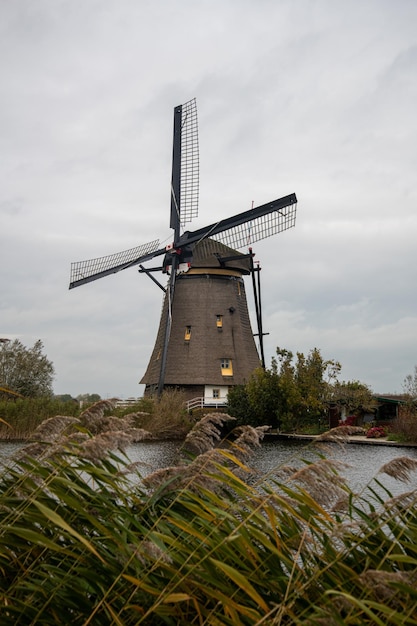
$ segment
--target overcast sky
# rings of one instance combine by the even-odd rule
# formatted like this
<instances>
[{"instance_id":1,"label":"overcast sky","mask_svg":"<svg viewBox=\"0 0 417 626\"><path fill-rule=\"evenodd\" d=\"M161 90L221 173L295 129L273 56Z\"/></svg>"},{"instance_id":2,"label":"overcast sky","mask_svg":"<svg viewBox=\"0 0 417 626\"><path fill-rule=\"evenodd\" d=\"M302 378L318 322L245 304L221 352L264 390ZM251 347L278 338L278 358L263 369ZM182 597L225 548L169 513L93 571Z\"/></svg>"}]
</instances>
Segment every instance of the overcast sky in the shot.
<instances>
[{"instance_id":1,"label":"overcast sky","mask_svg":"<svg viewBox=\"0 0 417 626\"><path fill-rule=\"evenodd\" d=\"M127 249L154 239L170 241L169 214L173 111L175 106L197 97L200 151L200 213L191 230L294 192L299 200L296 227L253 246L261 267L266 358L269 365L277 346L306 353L317 346L324 357L342 363L341 380L360 380L378 393L401 392L404 379L417 365L417 192L417 1L411 0L35 0L0 1L0 337L17 338L29 347L40 338L56 370L54 393L99 393L102 397L143 395L139 384L154 345L163 293L134 268L73 290L68 290L70 263Z\"/></svg>"}]
</instances>

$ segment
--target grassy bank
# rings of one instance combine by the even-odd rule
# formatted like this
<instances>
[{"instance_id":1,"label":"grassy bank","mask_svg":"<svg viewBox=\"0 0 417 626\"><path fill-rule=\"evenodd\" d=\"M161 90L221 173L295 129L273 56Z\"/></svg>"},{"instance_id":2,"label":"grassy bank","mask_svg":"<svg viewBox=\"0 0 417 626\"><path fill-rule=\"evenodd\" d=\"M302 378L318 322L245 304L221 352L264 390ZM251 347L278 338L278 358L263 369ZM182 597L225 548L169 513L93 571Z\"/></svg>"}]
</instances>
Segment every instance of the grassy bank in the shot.
<instances>
[{"instance_id":1,"label":"grassy bank","mask_svg":"<svg viewBox=\"0 0 417 626\"><path fill-rule=\"evenodd\" d=\"M412 490L394 498L383 486L384 473L406 482L417 462L404 456L384 466L374 482L360 494L354 493L339 472L341 468L318 448L315 462L307 464L296 458L263 477L254 476L249 470L251 450L259 444L265 430L248 426L239 428L228 445L218 448L221 427L232 418L217 413L203 418L185 438L182 462L179 466L157 471L143 479L120 451L130 440L149 437L126 416L123 423L104 414L112 409L110 401L91 408L78 418L59 417L42 424L29 448L4 471L0 483L0 511L1 623L6 625L29 624L117 625L158 624L327 624L417 624L417 493ZM344 436L336 430L321 437L321 446Z\"/></svg>"},{"instance_id":2,"label":"grassy bank","mask_svg":"<svg viewBox=\"0 0 417 626\"><path fill-rule=\"evenodd\" d=\"M156 437L162 439L171 439L184 438L196 420L190 417L185 408L185 400L182 392L175 390L164 392L160 398L141 398L138 403L127 408L117 408L112 400L112 416L123 418L129 415L134 416L135 426L146 429ZM57 415L71 417L79 417L87 407L80 407L77 402L63 402L53 398L22 398L13 401L0 400L0 440L27 440L44 420Z\"/></svg>"},{"instance_id":3,"label":"grassy bank","mask_svg":"<svg viewBox=\"0 0 417 626\"><path fill-rule=\"evenodd\" d=\"M52 398L46 397L44 398L21 398L14 400L0 400L0 440L20 440L25 439L31 435L38 425L48 418L57 415L61 415L74 416L81 413L77 402L61 402Z\"/></svg>"}]
</instances>

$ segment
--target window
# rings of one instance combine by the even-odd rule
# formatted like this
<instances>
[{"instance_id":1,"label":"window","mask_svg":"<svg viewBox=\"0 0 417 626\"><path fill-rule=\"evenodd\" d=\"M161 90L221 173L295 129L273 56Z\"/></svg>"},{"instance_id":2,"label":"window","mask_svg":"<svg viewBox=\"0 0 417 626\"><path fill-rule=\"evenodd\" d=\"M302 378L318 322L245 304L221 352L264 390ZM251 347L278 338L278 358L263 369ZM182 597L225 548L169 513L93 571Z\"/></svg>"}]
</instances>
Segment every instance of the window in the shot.
<instances>
[{"instance_id":1,"label":"window","mask_svg":"<svg viewBox=\"0 0 417 626\"><path fill-rule=\"evenodd\" d=\"M216 315L216 325L218 329L221 329L223 324L223 316L221 315Z\"/></svg>"},{"instance_id":2,"label":"window","mask_svg":"<svg viewBox=\"0 0 417 626\"><path fill-rule=\"evenodd\" d=\"M217 399L220 398L220 389L213 389L213 398Z\"/></svg>"},{"instance_id":3,"label":"window","mask_svg":"<svg viewBox=\"0 0 417 626\"><path fill-rule=\"evenodd\" d=\"M186 326L185 331L184 340L186 341L190 341L191 337L191 326Z\"/></svg>"},{"instance_id":4,"label":"window","mask_svg":"<svg viewBox=\"0 0 417 626\"><path fill-rule=\"evenodd\" d=\"M223 358L221 361L221 370L222 376L233 376L233 370L232 363L231 359L227 358Z\"/></svg>"}]
</instances>

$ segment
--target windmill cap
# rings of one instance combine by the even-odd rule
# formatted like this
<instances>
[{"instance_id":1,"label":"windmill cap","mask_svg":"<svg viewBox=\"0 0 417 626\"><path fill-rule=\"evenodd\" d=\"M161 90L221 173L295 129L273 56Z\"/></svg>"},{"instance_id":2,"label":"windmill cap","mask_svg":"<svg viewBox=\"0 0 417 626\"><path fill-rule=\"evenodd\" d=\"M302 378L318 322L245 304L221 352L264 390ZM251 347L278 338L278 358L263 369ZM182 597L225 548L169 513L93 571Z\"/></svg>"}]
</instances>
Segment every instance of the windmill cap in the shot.
<instances>
[{"instance_id":1,"label":"windmill cap","mask_svg":"<svg viewBox=\"0 0 417 626\"><path fill-rule=\"evenodd\" d=\"M193 255L191 264L193 268L212 268L217 269L221 267L236 270L243 274L249 274L251 265L250 260L247 255L237 251L211 238L207 238L197 243L193 248Z\"/></svg>"}]
</instances>

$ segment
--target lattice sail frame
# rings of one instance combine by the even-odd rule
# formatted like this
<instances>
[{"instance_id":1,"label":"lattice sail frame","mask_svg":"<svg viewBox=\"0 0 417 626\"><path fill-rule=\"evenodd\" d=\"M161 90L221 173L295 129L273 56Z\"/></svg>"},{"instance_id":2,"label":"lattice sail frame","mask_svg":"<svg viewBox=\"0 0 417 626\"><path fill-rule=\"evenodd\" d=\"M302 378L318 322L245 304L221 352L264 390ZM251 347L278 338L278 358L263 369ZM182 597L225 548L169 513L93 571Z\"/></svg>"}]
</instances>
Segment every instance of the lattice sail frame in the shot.
<instances>
[{"instance_id":1,"label":"lattice sail frame","mask_svg":"<svg viewBox=\"0 0 417 626\"><path fill-rule=\"evenodd\" d=\"M283 209L278 210L254 219L249 222L233 227L227 230L212 236L212 238L234 249L239 249L248 247L254 243L262 240L289 229L295 226L297 202Z\"/></svg>"},{"instance_id":2,"label":"lattice sail frame","mask_svg":"<svg viewBox=\"0 0 417 626\"><path fill-rule=\"evenodd\" d=\"M198 216L199 192L199 153L198 130L196 99L195 98L182 105L181 150L181 159L180 182L181 195L180 206L180 221L182 226L191 221Z\"/></svg>"},{"instance_id":3,"label":"lattice sail frame","mask_svg":"<svg viewBox=\"0 0 417 626\"><path fill-rule=\"evenodd\" d=\"M199 175L199 153L196 98L174 109L174 131L171 206L171 226L174 230L174 241L175 253L208 237L218 241L233 249L240 249L295 226L297 199L294 193L264 205L225 219L193 232L187 231L180 235L179 226L189 222L198 215ZM70 289L139 264L166 253L165 247L158 250L159 240L154 241L120 252L102 257L71 263ZM179 200L180 206L176 205L175 197Z\"/></svg>"},{"instance_id":4,"label":"lattice sail frame","mask_svg":"<svg viewBox=\"0 0 417 626\"><path fill-rule=\"evenodd\" d=\"M71 263L70 282L71 284L78 281L87 279L98 274L103 275L107 273L113 273L127 267L135 262L139 258L146 255L151 254L157 250L159 245L159 239L127 250L102 257L81 261Z\"/></svg>"}]
</instances>

